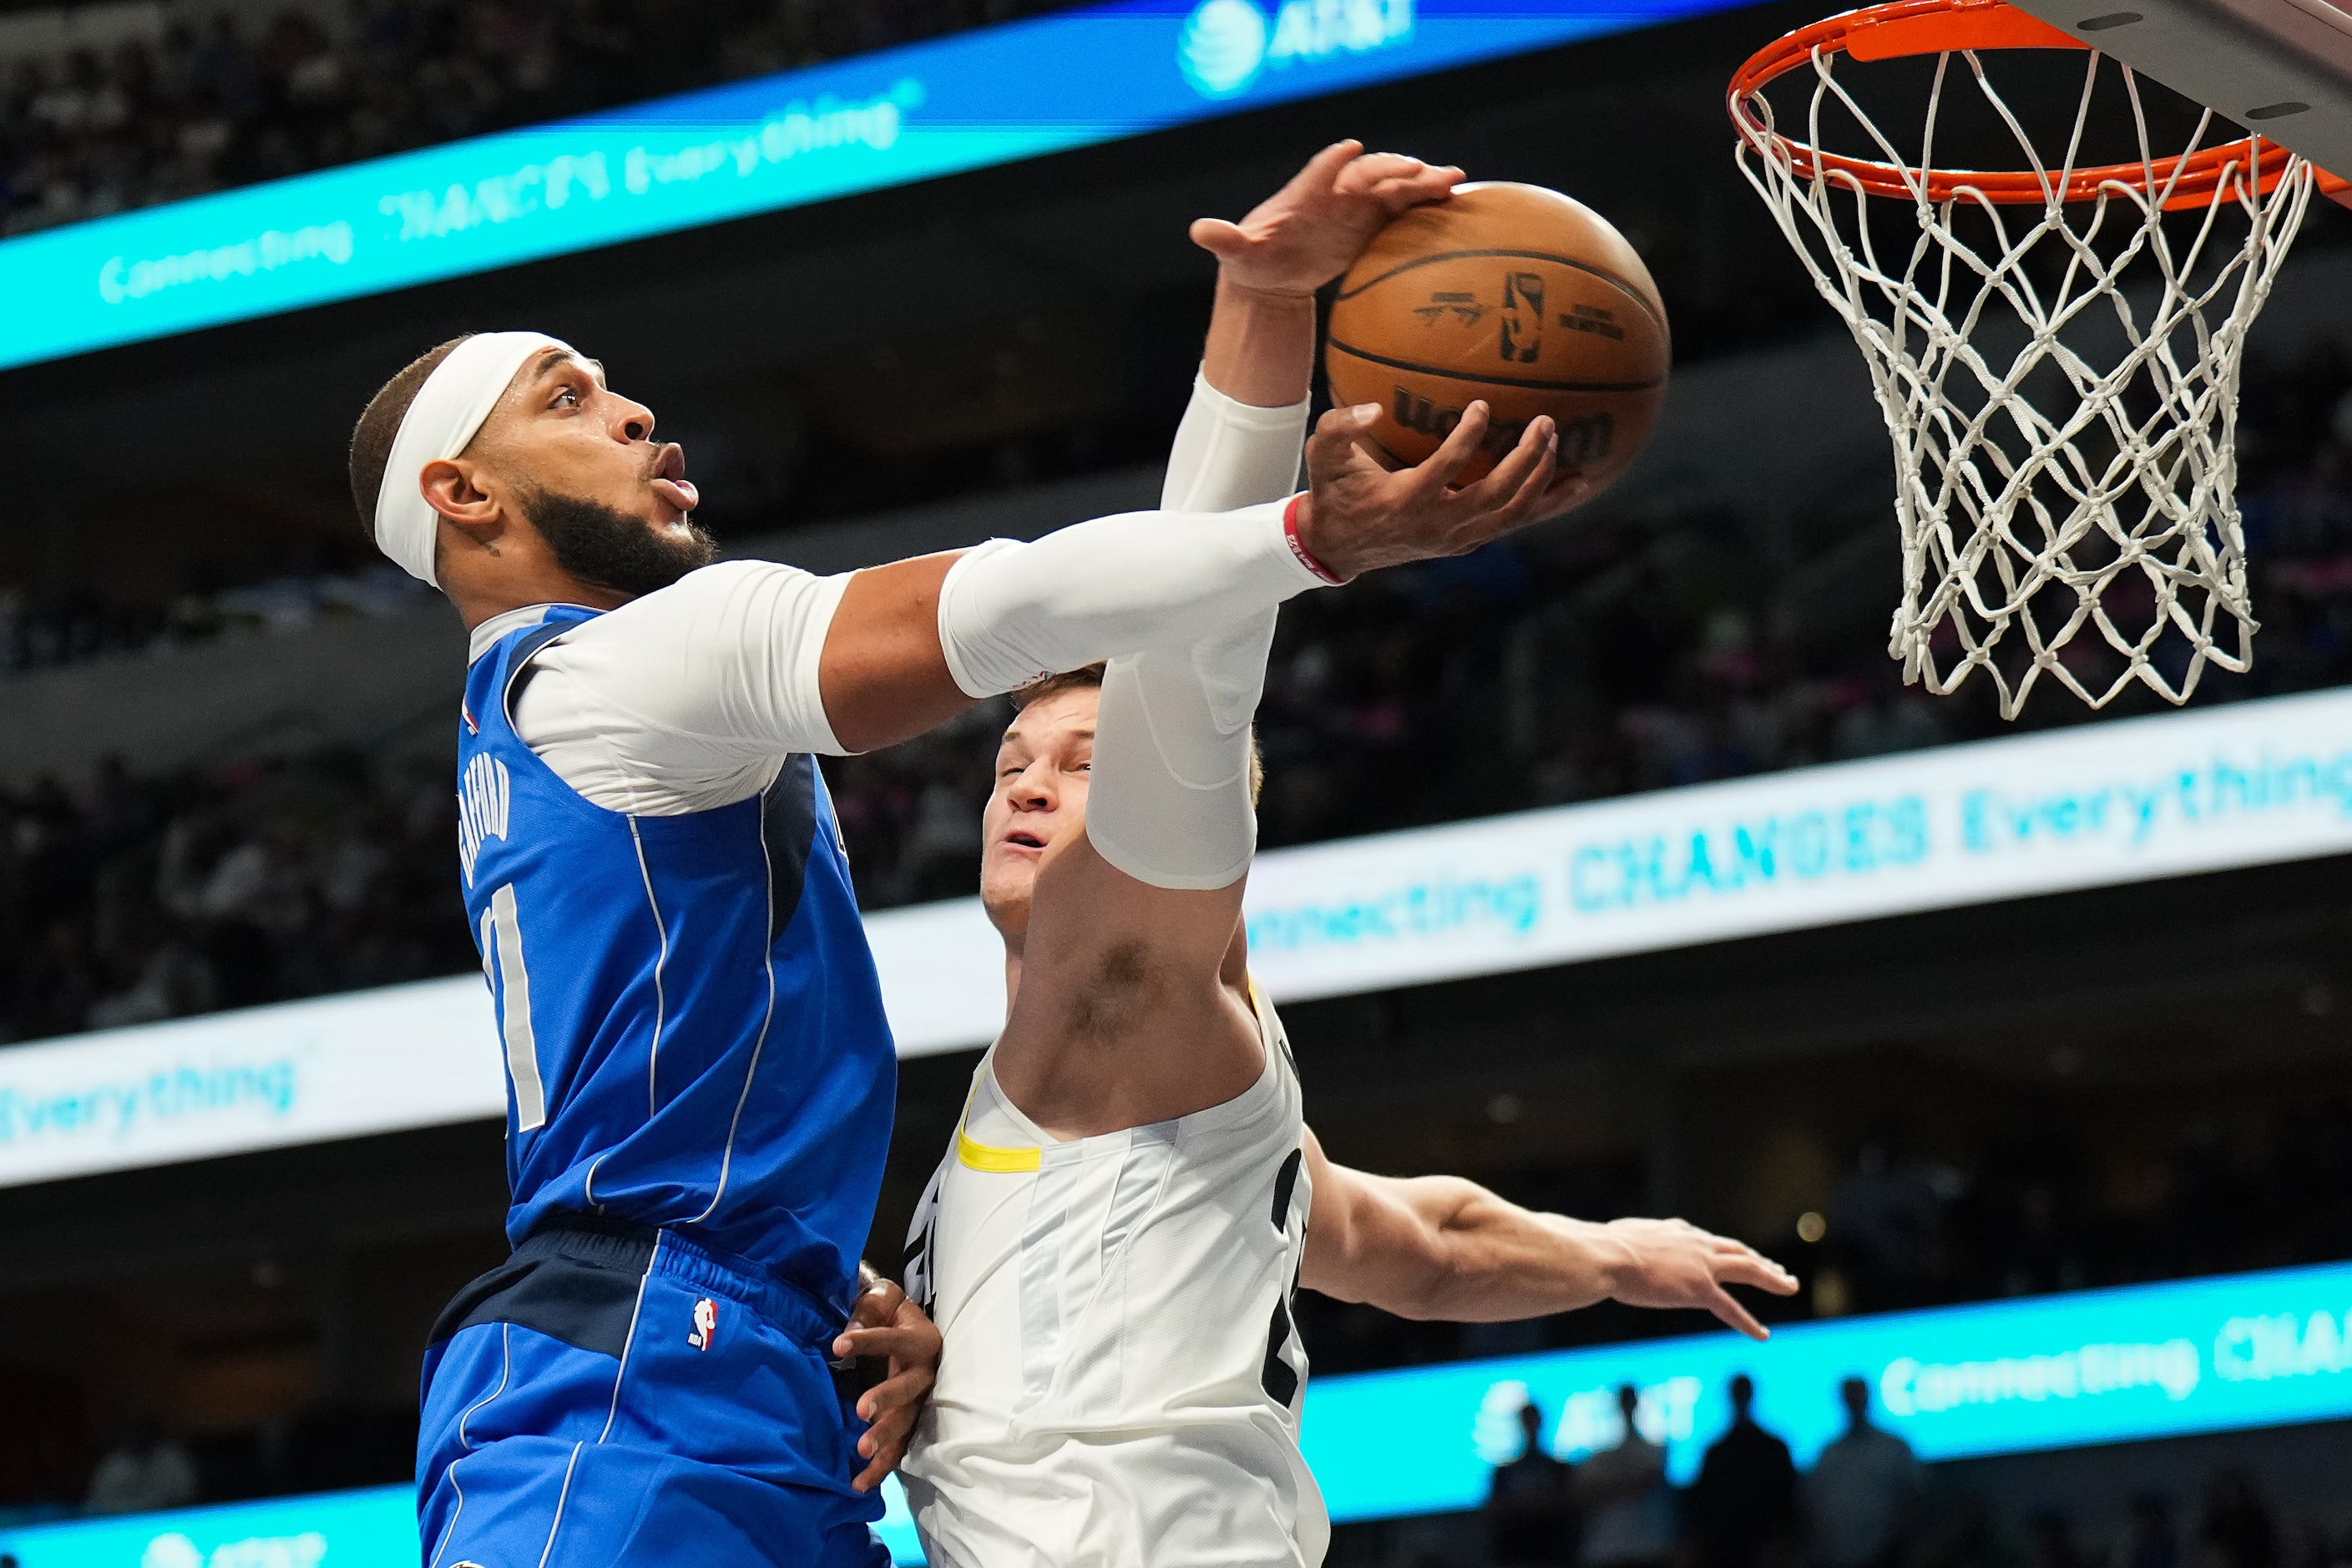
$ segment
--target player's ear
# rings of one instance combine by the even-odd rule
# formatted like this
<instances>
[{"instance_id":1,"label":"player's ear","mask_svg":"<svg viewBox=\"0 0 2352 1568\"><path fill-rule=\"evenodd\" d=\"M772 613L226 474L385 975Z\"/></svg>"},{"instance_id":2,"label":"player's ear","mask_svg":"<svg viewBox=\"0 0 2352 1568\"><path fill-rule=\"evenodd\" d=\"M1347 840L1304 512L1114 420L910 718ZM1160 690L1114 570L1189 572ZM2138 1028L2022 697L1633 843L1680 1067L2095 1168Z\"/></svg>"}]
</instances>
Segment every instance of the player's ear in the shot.
<instances>
[{"instance_id":1,"label":"player's ear","mask_svg":"<svg viewBox=\"0 0 2352 1568\"><path fill-rule=\"evenodd\" d=\"M478 462L464 458L437 459L425 465L418 477L423 496L440 517L479 542L488 542L504 528L504 502L494 490L499 488Z\"/></svg>"}]
</instances>

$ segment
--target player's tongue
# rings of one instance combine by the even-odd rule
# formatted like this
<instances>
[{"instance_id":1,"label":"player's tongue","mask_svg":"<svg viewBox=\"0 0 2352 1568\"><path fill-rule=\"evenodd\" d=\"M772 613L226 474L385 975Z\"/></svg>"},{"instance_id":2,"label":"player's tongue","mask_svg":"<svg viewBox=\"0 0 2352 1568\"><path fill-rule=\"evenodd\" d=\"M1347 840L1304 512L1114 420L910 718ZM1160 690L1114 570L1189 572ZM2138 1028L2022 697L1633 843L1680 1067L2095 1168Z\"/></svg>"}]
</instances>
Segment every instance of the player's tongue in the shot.
<instances>
[{"instance_id":1,"label":"player's tongue","mask_svg":"<svg viewBox=\"0 0 2352 1568\"><path fill-rule=\"evenodd\" d=\"M672 442L659 449L648 478L649 486L666 503L686 513L691 513L698 505L698 493L695 486L685 478L686 462L682 447Z\"/></svg>"}]
</instances>

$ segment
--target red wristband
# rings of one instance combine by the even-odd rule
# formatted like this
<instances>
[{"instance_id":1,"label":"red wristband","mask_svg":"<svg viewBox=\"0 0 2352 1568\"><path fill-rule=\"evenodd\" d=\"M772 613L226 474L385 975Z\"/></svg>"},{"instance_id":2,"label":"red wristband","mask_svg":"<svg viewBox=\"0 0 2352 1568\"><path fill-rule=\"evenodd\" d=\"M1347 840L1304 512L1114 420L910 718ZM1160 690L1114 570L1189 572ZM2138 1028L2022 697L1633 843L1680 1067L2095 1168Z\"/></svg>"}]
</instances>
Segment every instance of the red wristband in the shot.
<instances>
[{"instance_id":1,"label":"red wristband","mask_svg":"<svg viewBox=\"0 0 2352 1568\"><path fill-rule=\"evenodd\" d=\"M1304 492L1290 499L1283 513L1283 526L1286 542L1297 560L1312 574L1328 585L1343 585L1348 580L1331 571L1312 553L1300 538L1297 527L1297 512Z\"/></svg>"}]
</instances>

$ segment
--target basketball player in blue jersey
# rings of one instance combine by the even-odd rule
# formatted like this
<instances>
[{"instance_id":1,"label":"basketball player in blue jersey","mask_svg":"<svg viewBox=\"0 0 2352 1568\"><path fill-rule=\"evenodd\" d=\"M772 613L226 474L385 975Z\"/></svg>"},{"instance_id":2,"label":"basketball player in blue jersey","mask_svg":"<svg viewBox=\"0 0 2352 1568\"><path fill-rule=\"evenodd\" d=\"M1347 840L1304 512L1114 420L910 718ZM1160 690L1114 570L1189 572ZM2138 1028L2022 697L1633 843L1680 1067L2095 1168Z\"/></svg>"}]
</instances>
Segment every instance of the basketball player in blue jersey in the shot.
<instances>
[{"instance_id":1,"label":"basketball player in blue jersey","mask_svg":"<svg viewBox=\"0 0 2352 1568\"><path fill-rule=\"evenodd\" d=\"M898 1458L936 1359L937 1335L892 1288L861 1289L859 1266L889 1135L895 1061L833 814L813 759L908 738L979 699L1126 650L1188 643L1309 589L1380 565L1464 551L1559 507L1550 424L1539 419L1486 480L1455 490L1445 468L1388 473L1354 448L1371 411L1337 411L1318 433L1316 483L1295 500L1200 516L1139 512L826 579L771 563L715 563L678 447L656 441L652 412L611 389L601 364L544 333L494 331L442 344L392 378L358 421L350 460L356 505L388 556L450 597L472 635L459 742L460 874L508 1066L511 1258L451 1303L428 1349L418 1464L426 1568L880 1563L872 1489ZM1394 211L1452 182L1453 174L1341 143L1307 176ZM846 1408L827 1360L881 1358L890 1375Z\"/></svg>"},{"instance_id":2,"label":"basketball player in blue jersey","mask_svg":"<svg viewBox=\"0 0 2352 1568\"><path fill-rule=\"evenodd\" d=\"M1593 1224L1523 1210L1462 1179L1379 1177L1330 1162L1305 1124L1300 1083L1277 1017L1248 976L1241 897L1255 842L1251 727L1275 621L1266 609L1189 645L1158 647L1026 688L999 751L999 781L983 815L982 902L1004 940L1010 1010L909 1236L908 1287L936 1315L946 1342L936 1388L905 1466L909 1499L933 1568L1314 1568L1328 1543L1328 1518L1297 1443L1307 1359L1289 1313L1296 1285L1417 1317L1496 1321L1553 1313L1612 1298L1638 1306L1701 1308L1760 1340L1765 1331L1727 1285L1791 1293L1794 1279L1746 1246L1669 1219ZM1221 284L1200 379L1172 452L1162 501L1172 512L1215 510L1288 495L1305 428L1318 288L1346 270L1385 215L1369 204L1318 198L1310 178L1235 224L1204 223L1194 233L1221 260ZM1462 463L1475 448L1456 438L1432 463ZM1310 473L1332 455L1309 447Z\"/></svg>"}]
</instances>

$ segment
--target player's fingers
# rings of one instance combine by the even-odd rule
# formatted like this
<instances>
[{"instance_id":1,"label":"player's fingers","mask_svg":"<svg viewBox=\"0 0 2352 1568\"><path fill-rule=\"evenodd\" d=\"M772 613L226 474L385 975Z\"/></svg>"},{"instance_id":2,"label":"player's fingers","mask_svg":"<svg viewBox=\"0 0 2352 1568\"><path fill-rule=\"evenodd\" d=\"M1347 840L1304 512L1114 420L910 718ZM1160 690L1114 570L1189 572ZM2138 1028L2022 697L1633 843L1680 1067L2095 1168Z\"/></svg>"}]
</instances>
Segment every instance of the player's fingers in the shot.
<instances>
[{"instance_id":1,"label":"player's fingers","mask_svg":"<svg viewBox=\"0 0 2352 1568\"><path fill-rule=\"evenodd\" d=\"M1496 498L1496 504L1517 499L1534 476L1550 463L1556 469L1557 424L1547 415L1531 418L1512 448L1475 489ZM1548 486L1551 472L1544 471L1544 482Z\"/></svg>"},{"instance_id":2,"label":"player's fingers","mask_svg":"<svg viewBox=\"0 0 2352 1568\"><path fill-rule=\"evenodd\" d=\"M1517 444L1485 479L1465 489L1465 500L1477 510L1489 531L1509 527L1522 519L1552 479L1556 458L1555 426L1548 416L1539 416L1531 420Z\"/></svg>"},{"instance_id":3,"label":"player's fingers","mask_svg":"<svg viewBox=\"0 0 2352 1568\"><path fill-rule=\"evenodd\" d=\"M908 1362L925 1361L935 1358L940 1349L936 1329L924 1325L895 1325L849 1329L835 1340L835 1358L890 1357Z\"/></svg>"},{"instance_id":4,"label":"player's fingers","mask_svg":"<svg viewBox=\"0 0 2352 1568\"><path fill-rule=\"evenodd\" d=\"M1769 1331L1738 1301L1718 1286L1715 1289L1707 1303L1708 1309L1718 1320L1750 1338L1760 1342L1769 1339Z\"/></svg>"},{"instance_id":5,"label":"player's fingers","mask_svg":"<svg viewBox=\"0 0 2352 1568\"><path fill-rule=\"evenodd\" d=\"M861 1493L871 1492L901 1463L911 1430L910 1420L904 1430L884 1433L879 1429L869 1431L857 1444L857 1453L870 1461L853 1481L853 1489Z\"/></svg>"},{"instance_id":6,"label":"player's fingers","mask_svg":"<svg viewBox=\"0 0 2352 1568\"><path fill-rule=\"evenodd\" d=\"M852 1320L880 1323L893 1321L907 1302L906 1291L898 1282L875 1275L853 1304Z\"/></svg>"},{"instance_id":7,"label":"player's fingers","mask_svg":"<svg viewBox=\"0 0 2352 1568\"><path fill-rule=\"evenodd\" d=\"M1190 238L1197 246L1223 260L1246 249L1249 244L1248 237L1237 225L1221 218L1204 217L1194 221L1189 230Z\"/></svg>"},{"instance_id":8,"label":"player's fingers","mask_svg":"<svg viewBox=\"0 0 2352 1568\"><path fill-rule=\"evenodd\" d=\"M1366 153L1350 161L1339 173L1334 183L1333 190L1341 195L1370 195L1388 182L1416 175L1427 167L1421 160L1405 155L1387 153Z\"/></svg>"},{"instance_id":9,"label":"player's fingers","mask_svg":"<svg viewBox=\"0 0 2352 1568\"><path fill-rule=\"evenodd\" d=\"M1751 1254L1718 1258L1714 1268L1717 1281L1727 1283L1742 1283L1781 1296L1793 1295L1800 1287L1795 1277L1780 1265L1759 1255Z\"/></svg>"},{"instance_id":10,"label":"player's fingers","mask_svg":"<svg viewBox=\"0 0 2352 1568\"><path fill-rule=\"evenodd\" d=\"M861 1490L869 1489L899 1463L933 1380L928 1364L897 1369L890 1377L861 1395L856 1407L859 1417L869 1425L856 1445L859 1455L873 1461L860 1476Z\"/></svg>"},{"instance_id":11,"label":"player's fingers","mask_svg":"<svg viewBox=\"0 0 2352 1568\"><path fill-rule=\"evenodd\" d=\"M835 1339L835 1356L850 1353L845 1348L848 1333L858 1330L885 1328L894 1323L908 1303L903 1289L894 1282L878 1279L872 1288L861 1292L855 1301L843 1334Z\"/></svg>"},{"instance_id":12,"label":"player's fingers","mask_svg":"<svg viewBox=\"0 0 2352 1568\"><path fill-rule=\"evenodd\" d=\"M928 1364L894 1364L892 1374L861 1394L855 1407L861 1419L877 1424L892 1412L915 1410L928 1395L935 1381Z\"/></svg>"},{"instance_id":13,"label":"player's fingers","mask_svg":"<svg viewBox=\"0 0 2352 1568\"><path fill-rule=\"evenodd\" d=\"M1465 176L1461 168L1451 166L1434 167L1425 166L1421 170L1383 181L1370 194L1391 212L1401 212L1414 205L1447 199Z\"/></svg>"},{"instance_id":14,"label":"player's fingers","mask_svg":"<svg viewBox=\"0 0 2352 1568\"><path fill-rule=\"evenodd\" d=\"M1549 491L1556 474L1557 456L1556 442L1547 439L1537 456L1534 465L1507 500L1486 517L1486 532L1490 538L1537 520L1540 500Z\"/></svg>"},{"instance_id":15,"label":"player's fingers","mask_svg":"<svg viewBox=\"0 0 2352 1568\"><path fill-rule=\"evenodd\" d=\"M1332 190L1348 166L1363 153L1363 145L1359 140L1349 138L1332 143L1317 153L1294 179L1293 184L1317 195Z\"/></svg>"},{"instance_id":16,"label":"player's fingers","mask_svg":"<svg viewBox=\"0 0 2352 1568\"><path fill-rule=\"evenodd\" d=\"M1381 412L1381 404L1369 403L1330 409L1318 421L1307 444L1307 465L1310 479L1328 479L1344 469Z\"/></svg>"},{"instance_id":17,"label":"player's fingers","mask_svg":"<svg viewBox=\"0 0 2352 1568\"><path fill-rule=\"evenodd\" d=\"M1453 430L1449 432L1435 452L1413 470L1416 485L1426 494L1433 494L1450 486L1476 452L1489 425L1489 411L1485 400L1473 400L1464 410Z\"/></svg>"}]
</instances>

